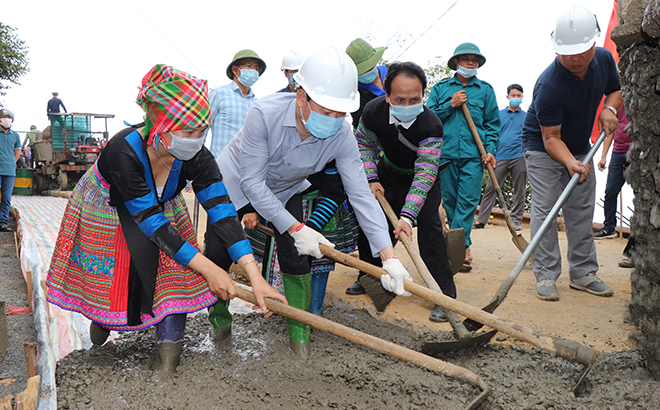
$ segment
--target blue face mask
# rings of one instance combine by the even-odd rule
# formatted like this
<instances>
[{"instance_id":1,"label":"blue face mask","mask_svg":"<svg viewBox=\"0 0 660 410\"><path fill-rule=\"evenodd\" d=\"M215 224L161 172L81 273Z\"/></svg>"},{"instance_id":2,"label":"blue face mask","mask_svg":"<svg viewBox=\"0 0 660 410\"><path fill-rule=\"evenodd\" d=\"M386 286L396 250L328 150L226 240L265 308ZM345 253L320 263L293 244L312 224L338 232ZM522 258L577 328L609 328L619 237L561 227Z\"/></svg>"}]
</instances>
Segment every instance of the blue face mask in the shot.
<instances>
[{"instance_id":1,"label":"blue face mask","mask_svg":"<svg viewBox=\"0 0 660 410\"><path fill-rule=\"evenodd\" d=\"M477 68L473 69L469 69L465 67L458 65L457 69L457 73L461 75L462 77L467 78L471 78L477 75Z\"/></svg>"},{"instance_id":2,"label":"blue face mask","mask_svg":"<svg viewBox=\"0 0 660 410\"><path fill-rule=\"evenodd\" d=\"M390 104L391 108L391 114L400 121L404 123L410 122L423 112L423 105L421 102L418 104L407 106L403 106Z\"/></svg>"},{"instance_id":3,"label":"blue face mask","mask_svg":"<svg viewBox=\"0 0 660 410\"><path fill-rule=\"evenodd\" d=\"M292 86L292 87L296 88L297 86L297 84L293 77L295 73L290 73L289 76L289 82Z\"/></svg>"},{"instance_id":4,"label":"blue face mask","mask_svg":"<svg viewBox=\"0 0 660 410\"><path fill-rule=\"evenodd\" d=\"M247 87L251 87L259 78L259 74L256 70L252 69L240 69L241 74L238 78L238 81L243 85Z\"/></svg>"},{"instance_id":5,"label":"blue face mask","mask_svg":"<svg viewBox=\"0 0 660 410\"><path fill-rule=\"evenodd\" d=\"M522 98L510 98L509 100L509 104L513 107L518 107L522 102Z\"/></svg>"},{"instance_id":6,"label":"blue face mask","mask_svg":"<svg viewBox=\"0 0 660 410\"><path fill-rule=\"evenodd\" d=\"M358 76L358 81L365 84L369 84L373 82L376 78L378 74L378 70L376 66L373 69L366 72Z\"/></svg>"},{"instance_id":7,"label":"blue face mask","mask_svg":"<svg viewBox=\"0 0 660 410\"><path fill-rule=\"evenodd\" d=\"M310 115L307 121L304 120L302 109L300 110L303 124L304 124L306 129L314 136L319 139L325 139L336 134L345 120L345 117L334 118L317 113L312 111L308 100L308 106L310 110Z\"/></svg>"}]
</instances>

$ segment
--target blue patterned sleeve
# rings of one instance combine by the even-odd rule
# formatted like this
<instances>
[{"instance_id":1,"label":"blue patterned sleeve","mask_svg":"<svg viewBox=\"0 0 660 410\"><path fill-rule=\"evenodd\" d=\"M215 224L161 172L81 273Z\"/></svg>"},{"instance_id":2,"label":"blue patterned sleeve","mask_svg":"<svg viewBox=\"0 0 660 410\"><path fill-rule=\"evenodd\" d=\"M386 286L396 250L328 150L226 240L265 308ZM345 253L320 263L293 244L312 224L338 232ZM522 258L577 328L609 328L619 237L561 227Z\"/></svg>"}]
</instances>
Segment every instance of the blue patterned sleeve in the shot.
<instances>
[{"instance_id":1,"label":"blue patterned sleeve","mask_svg":"<svg viewBox=\"0 0 660 410\"><path fill-rule=\"evenodd\" d=\"M193 188L199 202L207 212L209 223L218 239L223 246L228 252L234 262L243 256L252 253L252 248L243 230L235 208L222 181L222 176L213 155L204 147L200 153L195 158L196 160L192 170Z\"/></svg>"}]
</instances>

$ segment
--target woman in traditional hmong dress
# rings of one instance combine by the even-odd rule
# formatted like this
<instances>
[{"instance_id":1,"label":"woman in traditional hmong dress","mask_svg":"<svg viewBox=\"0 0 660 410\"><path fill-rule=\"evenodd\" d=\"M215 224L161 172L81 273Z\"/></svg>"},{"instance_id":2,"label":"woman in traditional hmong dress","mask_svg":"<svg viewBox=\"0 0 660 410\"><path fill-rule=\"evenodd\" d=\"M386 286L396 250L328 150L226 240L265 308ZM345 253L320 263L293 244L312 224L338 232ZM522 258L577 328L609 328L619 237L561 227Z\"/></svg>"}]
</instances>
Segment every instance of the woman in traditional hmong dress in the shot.
<instances>
[{"instance_id":1,"label":"woman in traditional hmong dress","mask_svg":"<svg viewBox=\"0 0 660 410\"><path fill-rule=\"evenodd\" d=\"M211 118L206 82L165 65L155 65L144 78L137 100L146 113L145 123L125 129L110 139L96 163L79 181L66 208L48 275L48 301L65 309L80 313L92 320L90 336L94 344L104 344L110 330L125 331L142 330L155 324L158 350L155 369L166 375L174 371L179 360L187 314L203 309L217 302L217 298L230 299L235 296L234 286L226 270L235 261L249 277L260 307L265 308L264 296L286 301L262 277L233 205L230 201L215 159L204 145L205 137ZM197 198L207 212L209 220L204 255L199 252L195 234L181 192L190 179Z\"/></svg>"},{"instance_id":2,"label":"woman in traditional hmong dress","mask_svg":"<svg viewBox=\"0 0 660 410\"><path fill-rule=\"evenodd\" d=\"M308 181L312 184L303 195L303 223L323 234L327 239L335 245L335 250L345 253L351 253L357 248L358 224L355 214L346 197L340 177L334 161L327 164L323 171L309 177ZM268 222L259 216L250 208L243 218L246 233L251 243L257 260L262 263L262 274L271 285L281 293L284 293L284 289L275 242L273 238L255 229L257 219L262 223L268 226ZM310 313L321 315L323 311L323 302L329 274L335 267L335 261L326 257L315 259L310 257L311 261L310 265L312 274L311 285Z\"/></svg>"}]
</instances>

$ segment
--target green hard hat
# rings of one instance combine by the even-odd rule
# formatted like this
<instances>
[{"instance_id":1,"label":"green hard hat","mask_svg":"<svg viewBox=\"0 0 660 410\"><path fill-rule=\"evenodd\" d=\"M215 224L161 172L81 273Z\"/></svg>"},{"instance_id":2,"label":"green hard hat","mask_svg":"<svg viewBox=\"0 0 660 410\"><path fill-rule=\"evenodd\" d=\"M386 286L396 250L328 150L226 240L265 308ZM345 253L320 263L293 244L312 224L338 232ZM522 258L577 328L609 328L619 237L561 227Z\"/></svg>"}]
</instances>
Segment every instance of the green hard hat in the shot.
<instances>
[{"instance_id":1,"label":"green hard hat","mask_svg":"<svg viewBox=\"0 0 660 410\"><path fill-rule=\"evenodd\" d=\"M481 67L486 63L486 59L480 52L479 48L475 44L471 43L463 43L456 48L454 52L452 57L448 60L448 66L453 70L458 69L453 59L460 55L471 54L478 56L479 62L479 67Z\"/></svg>"},{"instance_id":2,"label":"green hard hat","mask_svg":"<svg viewBox=\"0 0 660 410\"><path fill-rule=\"evenodd\" d=\"M345 52L351 57L357 68L358 76L366 72L375 66L382 57L383 54L387 47L374 48L368 43L361 38L357 38L348 45Z\"/></svg>"},{"instance_id":3,"label":"green hard hat","mask_svg":"<svg viewBox=\"0 0 660 410\"><path fill-rule=\"evenodd\" d=\"M247 58L252 58L258 60L260 64L261 69L259 75L263 74L266 68L266 63L259 57L257 53L252 50L248 49L244 49L235 54L230 64L227 66L226 73L229 79L233 79L233 75L232 68L235 63L239 60Z\"/></svg>"}]
</instances>

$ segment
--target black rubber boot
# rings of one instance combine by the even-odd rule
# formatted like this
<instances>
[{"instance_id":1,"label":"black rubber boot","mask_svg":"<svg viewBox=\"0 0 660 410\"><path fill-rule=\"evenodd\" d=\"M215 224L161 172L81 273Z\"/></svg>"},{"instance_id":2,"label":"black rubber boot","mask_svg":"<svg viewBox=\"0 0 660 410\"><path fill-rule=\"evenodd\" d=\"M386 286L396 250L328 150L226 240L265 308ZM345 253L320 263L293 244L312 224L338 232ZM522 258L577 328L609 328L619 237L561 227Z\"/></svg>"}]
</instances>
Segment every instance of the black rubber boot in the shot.
<instances>
[{"instance_id":1,"label":"black rubber boot","mask_svg":"<svg viewBox=\"0 0 660 410\"><path fill-rule=\"evenodd\" d=\"M89 332L90 337L91 341L94 345L102 345L106 342L110 332L110 330L103 327L96 322L92 321L90 325Z\"/></svg>"},{"instance_id":2,"label":"black rubber boot","mask_svg":"<svg viewBox=\"0 0 660 410\"><path fill-rule=\"evenodd\" d=\"M345 292L346 294L351 295L361 295L366 294L366 292L364 288L360 282L356 281L348 287L347 288Z\"/></svg>"},{"instance_id":3,"label":"black rubber boot","mask_svg":"<svg viewBox=\"0 0 660 410\"><path fill-rule=\"evenodd\" d=\"M448 320L444 312L440 306L436 305L431 313L429 317L429 320L435 322L447 322Z\"/></svg>"}]
</instances>

